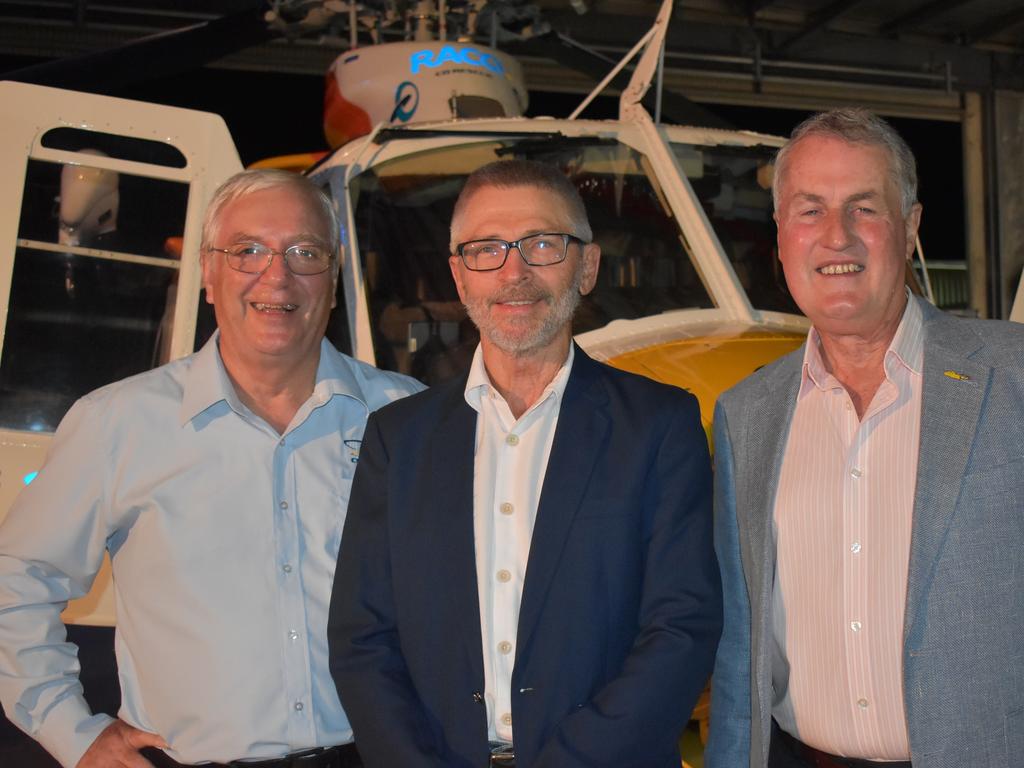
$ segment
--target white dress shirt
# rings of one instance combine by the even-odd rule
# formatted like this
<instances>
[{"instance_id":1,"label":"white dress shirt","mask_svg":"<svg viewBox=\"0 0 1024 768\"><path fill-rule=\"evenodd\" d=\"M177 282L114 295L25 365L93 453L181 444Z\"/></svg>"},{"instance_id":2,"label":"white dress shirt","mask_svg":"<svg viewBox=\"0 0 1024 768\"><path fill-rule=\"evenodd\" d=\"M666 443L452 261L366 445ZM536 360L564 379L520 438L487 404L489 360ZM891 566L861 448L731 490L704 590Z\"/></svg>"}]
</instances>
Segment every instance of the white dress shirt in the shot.
<instances>
[{"instance_id":1,"label":"white dress shirt","mask_svg":"<svg viewBox=\"0 0 1024 768\"><path fill-rule=\"evenodd\" d=\"M535 403L516 420L505 400L490 382L479 345L474 356L465 391L466 402L477 412L474 469L474 534L485 683L485 695L489 740L513 743L511 681L515 658L519 611L534 525L561 404L575 353L571 344L567 359Z\"/></svg>"},{"instance_id":2,"label":"white dress shirt","mask_svg":"<svg viewBox=\"0 0 1024 768\"><path fill-rule=\"evenodd\" d=\"M220 360L217 335L197 354L95 391L78 401L60 424L44 467L15 503L0 529L0 699L9 718L40 742L67 768L72 767L111 718L91 713L81 693L75 647L66 643L60 612L68 600L86 594L106 551L110 551L117 608L116 652L122 692L121 718L133 726L165 737L172 757L184 763L274 758L296 750L352 741L352 732L329 673L326 625L330 592L351 483L368 412L422 388L419 382L354 361L322 342L314 391L282 435L240 402Z\"/></svg>"},{"instance_id":3,"label":"white dress shirt","mask_svg":"<svg viewBox=\"0 0 1024 768\"><path fill-rule=\"evenodd\" d=\"M807 341L801 384L784 455L774 513L777 555L772 611L776 653L773 664L774 716L782 728L807 744L832 754L875 760L909 760L909 743L903 697L903 631L920 432L923 351L922 316L916 301L910 300L883 362L885 377L860 420L847 391L823 365L817 332L812 329Z\"/></svg>"}]
</instances>

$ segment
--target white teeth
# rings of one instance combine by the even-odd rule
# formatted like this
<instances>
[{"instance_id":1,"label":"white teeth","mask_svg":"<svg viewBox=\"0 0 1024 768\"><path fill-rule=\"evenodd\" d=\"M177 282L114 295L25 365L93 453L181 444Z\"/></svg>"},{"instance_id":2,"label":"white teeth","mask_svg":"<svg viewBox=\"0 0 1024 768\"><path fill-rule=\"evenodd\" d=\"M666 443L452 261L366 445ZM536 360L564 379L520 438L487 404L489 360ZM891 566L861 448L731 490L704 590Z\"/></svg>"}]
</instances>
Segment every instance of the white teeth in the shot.
<instances>
[{"instance_id":1,"label":"white teeth","mask_svg":"<svg viewBox=\"0 0 1024 768\"><path fill-rule=\"evenodd\" d=\"M818 269L819 273L826 275L834 275L861 272L865 268L862 266L857 264L847 263L849 264L828 265Z\"/></svg>"},{"instance_id":2,"label":"white teeth","mask_svg":"<svg viewBox=\"0 0 1024 768\"><path fill-rule=\"evenodd\" d=\"M257 311L292 311L296 309L298 305L292 304L275 304L256 302L252 304Z\"/></svg>"}]
</instances>

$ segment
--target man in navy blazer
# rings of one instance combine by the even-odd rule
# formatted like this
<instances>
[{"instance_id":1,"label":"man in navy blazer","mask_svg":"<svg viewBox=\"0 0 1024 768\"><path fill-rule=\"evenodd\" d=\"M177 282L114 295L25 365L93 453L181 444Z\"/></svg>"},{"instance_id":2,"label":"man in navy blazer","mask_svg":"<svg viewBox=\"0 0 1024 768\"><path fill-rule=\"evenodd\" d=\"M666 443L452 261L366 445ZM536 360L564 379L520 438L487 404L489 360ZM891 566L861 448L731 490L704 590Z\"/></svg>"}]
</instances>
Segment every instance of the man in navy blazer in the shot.
<instances>
[{"instance_id":1,"label":"man in navy blazer","mask_svg":"<svg viewBox=\"0 0 1024 768\"><path fill-rule=\"evenodd\" d=\"M793 296L814 324L806 346L760 371L720 397L715 416L715 534L725 597L725 625L713 678L710 736L704 764L710 768L833 766L1016 768L1024 765L1024 373L1024 328L1010 323L955 318L906 293L903 274L920 218L913 155L893 129L867 111L846 109L815 116L797 128L776 163L776 211L780 255ZM815 402L823 406L810 421L800 419L802 409ZM834 472L817 471L824 460Z\"/></svg>"},{"instance_id":2,"label":"man in navy blazer","mask_svg":"<svg viewBox=\"0 0 1024 768\"><path fill-rule=\"evenodd\" d=\"M677 738L709 674L720 630L720 588L711 540L709 457L695 399L685 392L596 363L571 342L571 317L580 297L593 289L600 259L581 200L572 184L554 168L513 159L488 165L471 175L453 213L451 269L461 298L482 336L469 376L374 414L366 431L344 532L329 621L331 669L367 766L385 768L517 766L521 768L679 768Z\"/></svg>"}]
</instances>

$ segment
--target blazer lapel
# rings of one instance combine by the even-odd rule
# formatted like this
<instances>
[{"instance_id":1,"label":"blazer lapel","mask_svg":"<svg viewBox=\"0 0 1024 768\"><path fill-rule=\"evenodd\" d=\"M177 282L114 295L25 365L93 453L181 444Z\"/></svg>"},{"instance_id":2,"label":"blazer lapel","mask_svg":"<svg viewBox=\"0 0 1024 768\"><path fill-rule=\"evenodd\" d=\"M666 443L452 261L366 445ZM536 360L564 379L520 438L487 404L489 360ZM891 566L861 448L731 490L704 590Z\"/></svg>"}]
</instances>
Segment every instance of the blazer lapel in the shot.
<instances>
[{"instance_id":1,"label":"blazer lapel","mask_svg":"<svg viewBox=\"0 0 1024 768\"><path fill-rule=\"evenodd\" d=\"M432 438L430 464L433 494L427 503L436 522L431 526L442 539L433 544L424 543L424 550L433 552L432 565L437 575L434 583L446 585L438 599L449 605L438 617L456 617L461 631L453 634L461 638L461 650L469 666L476 689L482 691L484 680L474 537L473 494L476 424L477 414L464 400L465 377L458 384L451 387L451 396L444 408L444 413Z\"/></svg>"},{"instance_id":2,"label":"blazer lapel","mask_svg":"<svg viewBox=\"0 0 1024 768\"><path fill-rule=\"evenodd\" d=\"M774 507L784 453L801 378L804 346L787 357L766 381L759 394L747 400L745 418L741 421L747 428L734 439L734 450L737 454L737 466L746 469L737 476L737 509L740 516L746 512L749 516L739 521L741 555L748 581L747 586L752 608L752 653L762 722L755 725L767 734L770 714L771 690L771 638L770 615L776 558L773 528Z\"/></svg>"},{"instance_id":3,"label":"blazer lapel","mask_svg":"<svg viewBox=\"0 0 1024 768\"><path fill-rule=\"evenodd\" d=\"M562 400L555 434L545 476L532 537L523 590L517 634L517 648L526 649L538 621L548 588L559 562L570 527L583 499L597 458L606 449L605 440L610 425L603 407L608 398L601 385L599 364L590 359L580 348L576 346L573 366Z\"/></svg>"},{"instance_id":4,"label":"blazer lapel","mask_svg":"<svg viewBox=\"0 0 1024 768\"><path fill-rule=\"evenodd\" d=\"M945 533L955 512L955 507L991 374L991 367L969 358L984 342L966 325L922 303L925 324L921 427L904 631L904 637L909 638L918 609L926 594Z\"/></svg>"}]
</instances>

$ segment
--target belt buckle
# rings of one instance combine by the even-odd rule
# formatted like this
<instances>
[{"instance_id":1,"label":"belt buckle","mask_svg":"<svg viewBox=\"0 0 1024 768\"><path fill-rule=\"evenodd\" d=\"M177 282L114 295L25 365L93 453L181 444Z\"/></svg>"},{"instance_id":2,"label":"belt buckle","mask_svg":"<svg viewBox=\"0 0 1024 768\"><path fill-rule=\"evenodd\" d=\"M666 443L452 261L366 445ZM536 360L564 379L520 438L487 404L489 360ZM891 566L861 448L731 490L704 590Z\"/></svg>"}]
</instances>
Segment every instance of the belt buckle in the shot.
<instances>
[{"instance_id":1,"label":"belt buckle","mask_svg":"<svg viewBox=\"0 0 1024 768\"><path fill-rule=\"evenodd\" d=\"M515 757L514 746L511 744L498 743L491 746L491 751L489 765L496 768L515 768Z\"/></svg>"},{"instance_id":2,"label":"belt buckle","mask_svg":"<svg viewBox=\"0 0 1024 768\"><path fill-rule=\"evenodd\" d=\"M323 761L330 756L327 749L319 747L298 752L289 754L285 758L284 768L300 768L307 765L321 766L325 766L329 765L329 761Z\"/></svg>"}]
</instances>

